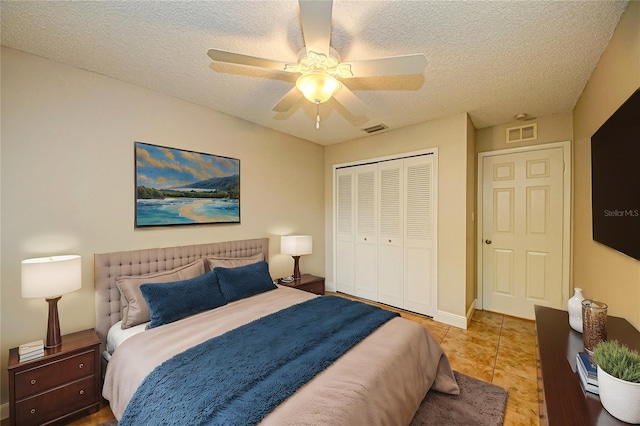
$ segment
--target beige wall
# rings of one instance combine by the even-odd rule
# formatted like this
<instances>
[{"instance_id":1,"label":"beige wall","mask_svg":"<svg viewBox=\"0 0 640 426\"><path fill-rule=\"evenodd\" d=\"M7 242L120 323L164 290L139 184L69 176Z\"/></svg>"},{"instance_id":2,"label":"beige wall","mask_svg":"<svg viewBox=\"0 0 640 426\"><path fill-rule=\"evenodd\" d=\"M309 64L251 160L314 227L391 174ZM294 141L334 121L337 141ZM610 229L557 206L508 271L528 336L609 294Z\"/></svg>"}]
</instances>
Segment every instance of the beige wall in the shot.
<instances>
[{"instance_id":1,"label":"beige wall","mask_svg":"<svg viewBox=\"0 0 640 426\"><path fill-rule=\"evenodd\" d=\"M592 240L591 183L591 168L590 137L640 85L640 2L630 2L596 68L574 109L574 203L573 286L583 288L585 297L601 300L608 304L610 315L624 317L640 331L640 261L632 259Z\"/></svg>"},{"instance_id":2,"label":"beige wall","mask_svg":"<svg viewBox=\"0 0 640 426\"><path fill-rule=\"evenodd\" d=\"M538 117L529 121L514 121L500 125L480 129L476 131L476 152L482 152L542 144L555 142L568 141L573 139L573 121L571 112L567 112ZM525 125L537 122L537 139L533 141L528 141L512 143L506 143L506 128Z\"/></svg>"},{"instance_id":3,"label":"beige wall","mask_svg":"<svg viewBox=\"0 0 640 426\"><path fill-rule=\"evenodd\" d=\"M467 219L472 211L467 204L467 129L468 121L465 113L449 117L339 144L327 146L325 150L325 254L327 283L335 289L333 274L333 165L438 147L439 164L438 249L438 309L445 314L464 317L466 313L465 301L467 280L466 273L466 259Z\"/></svg>"},{"instance_id":4,"label":"beige wall","mask_svg":"<svg viewBox=\"0 0 640 426\"><path fill-rule=\"evenodd\" d=\"M314 235L314 254L301 259L301 270L319 275L324 274L324 150L322 146L280 133L177 99L106 77L2 47L2 79L1 180L2 184L1 305L2 402L8 401L6 368L9 348L43 337L46 333L47 305L43 299L22 299L20 287L20 261L26 258L65 253L82 254L82 289L63 296L59 304L62 334L94 327L93 253L178 245L270 236L270 267L273 277L289 275L293 267L292 257L279 254L279 234L306 233ZM134 140L237 158L241 161L241 224L134 229Z\"/></svg>"}]
</instances>

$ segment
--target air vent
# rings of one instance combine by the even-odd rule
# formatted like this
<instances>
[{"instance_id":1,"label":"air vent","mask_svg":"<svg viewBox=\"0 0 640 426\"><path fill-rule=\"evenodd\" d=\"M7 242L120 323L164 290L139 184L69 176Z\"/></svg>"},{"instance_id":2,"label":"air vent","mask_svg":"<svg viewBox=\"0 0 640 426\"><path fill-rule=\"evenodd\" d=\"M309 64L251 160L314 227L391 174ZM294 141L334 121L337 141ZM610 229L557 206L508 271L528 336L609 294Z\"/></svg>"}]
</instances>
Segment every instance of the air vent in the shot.
<instances>
[{"instance_id":1,"label":"air vent","mask_svg":"<svg viewBox=\"0 0 640 426\"><path fill-rule=\"evenodd\" d=\"M377 125L362 129L364 131L369 134L381 131L389 128L385 125L381 123Z\"/></svg>"},{"instance_id":2,"label":"air vent","mask_svg":"<svg viewBox=\"0 0 640 426\"><path fill-rule=\"evenodd\" d=\"M531 123L533 124L522 125L524 126L511 127L506 129L506 143L511 143L524 141L533 140L537 139L537 123Z\"/></svg>"}]
</instances>

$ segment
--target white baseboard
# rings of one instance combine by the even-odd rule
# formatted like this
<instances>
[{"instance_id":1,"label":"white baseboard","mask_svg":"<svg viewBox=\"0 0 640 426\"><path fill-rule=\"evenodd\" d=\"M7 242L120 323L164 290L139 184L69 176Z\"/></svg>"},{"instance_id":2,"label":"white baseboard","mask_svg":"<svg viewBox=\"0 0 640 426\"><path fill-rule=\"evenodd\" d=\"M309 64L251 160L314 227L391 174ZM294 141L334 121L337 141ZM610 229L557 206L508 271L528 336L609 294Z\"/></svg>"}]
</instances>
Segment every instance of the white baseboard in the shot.
<instances>
[{"instance_id":1,"label":"white baseboard","mask_svg":"<svg viewBox=\"0 0 640 426\"><path fill-rule=\"evenodd\" d=\"M483 308L481 300L476 298L475 301L475 309L478 310L483 310Z\"/></svg>"},{"instance_id":2,"label":"white baseboard","mask_svg":"<svg viewBox=\"0 0 640 426\"><path fill-rule=\"evenodd\" d=\"M438 310L436 314L433 318L436 321L463 329L467 329L471 319L475 311L476 300L471 305L465 316L458 315L449 313L444 311ZM336 287L334 282L325 281L325 290L334 292L336 291Z\"/></svg>"},{"instance_id":3,"label":"white baseboard","mask_svg":"<svg viewBox=\"0 0 640 426\"><path fill-rule=\"evenodd\" d=\"M0 405L0 420L4 420L8 418L9 418L9 403L5 403L5 404Z\"/></svg>"},{"instance_id":4,"label":"white baseboard","mask_svg":"<svg viewBox=\"0 0 640 426\"><path fill-rule=\"evenodd\" d=\"M467 329L467 317L460 315L452 314L448 312L438 310L435 316L434 315L434 320L463 329Z\"/></svg>"},{"instance_id":5,"label":"white baseboard","mask_svg":"<svg viewBox=\"0 0 640 426\"><path fill-rule=\"evenodd\" d=\"M467 327L469 326L471 319L476 309L476 306L477 300L474 300L474 301L469 308L469 309L467 312L466 317Z\"/></svg>"}]
</instances>

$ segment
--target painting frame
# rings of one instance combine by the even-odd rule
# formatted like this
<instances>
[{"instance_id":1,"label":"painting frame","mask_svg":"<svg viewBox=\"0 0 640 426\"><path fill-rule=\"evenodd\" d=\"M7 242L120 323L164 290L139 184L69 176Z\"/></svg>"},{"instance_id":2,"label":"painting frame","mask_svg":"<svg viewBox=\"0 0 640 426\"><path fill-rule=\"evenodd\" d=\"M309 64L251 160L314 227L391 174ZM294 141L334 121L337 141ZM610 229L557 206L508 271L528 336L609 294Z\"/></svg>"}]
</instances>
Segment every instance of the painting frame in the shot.
<instances>
[{"instance_id":1,"label":"painting frame","mask_svg":"<svg viewBox=\"0 0 640 426\"><path fill-rule=\"evenodd\" d=\"M135 199L134 228L146 228L150 227L218 224L240 224L240 159L190 150L163 146L139 141L134 141L134 159Z\"/></svg>"}]
</instances>

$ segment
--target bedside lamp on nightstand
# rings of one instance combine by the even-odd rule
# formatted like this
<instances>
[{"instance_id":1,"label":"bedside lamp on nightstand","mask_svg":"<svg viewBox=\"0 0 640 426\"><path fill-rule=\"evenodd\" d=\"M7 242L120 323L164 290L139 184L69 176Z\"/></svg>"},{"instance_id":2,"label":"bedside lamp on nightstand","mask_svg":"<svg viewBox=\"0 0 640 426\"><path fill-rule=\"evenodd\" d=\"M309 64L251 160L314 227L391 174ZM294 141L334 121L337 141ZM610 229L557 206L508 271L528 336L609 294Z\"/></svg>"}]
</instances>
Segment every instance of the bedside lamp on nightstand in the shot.
<instances>
[{"instance_id":1,"label":"bedside lamp on nightstand","mask_svg":"<svg viewBox=\"0 0 640 426\"><path fill-rule=\"evenodd\" d=\"M23 298L45 298L49 305L47 333L45 347L49 348L59 346L62 342L58 314L57 303L63 294L81 289L81 258L77 255L62 255L49 257L28 259L21 262L21 285Z\"/></svg>"},{"instance_id":2,"label":"bedside lamp on nightstand","mask_svg":"<svg viewBox=\"0 0 640 426\"><path fill-rule=\"evenodd\" d=\"M312 236L306 235L293 235L289 236L281 236L281 253L291 255L294 260L294 268L293 279L299 280L301 276L299 265L299 259L301 255L307 255L312 254Z\"/></svg>"}]
</instances>

